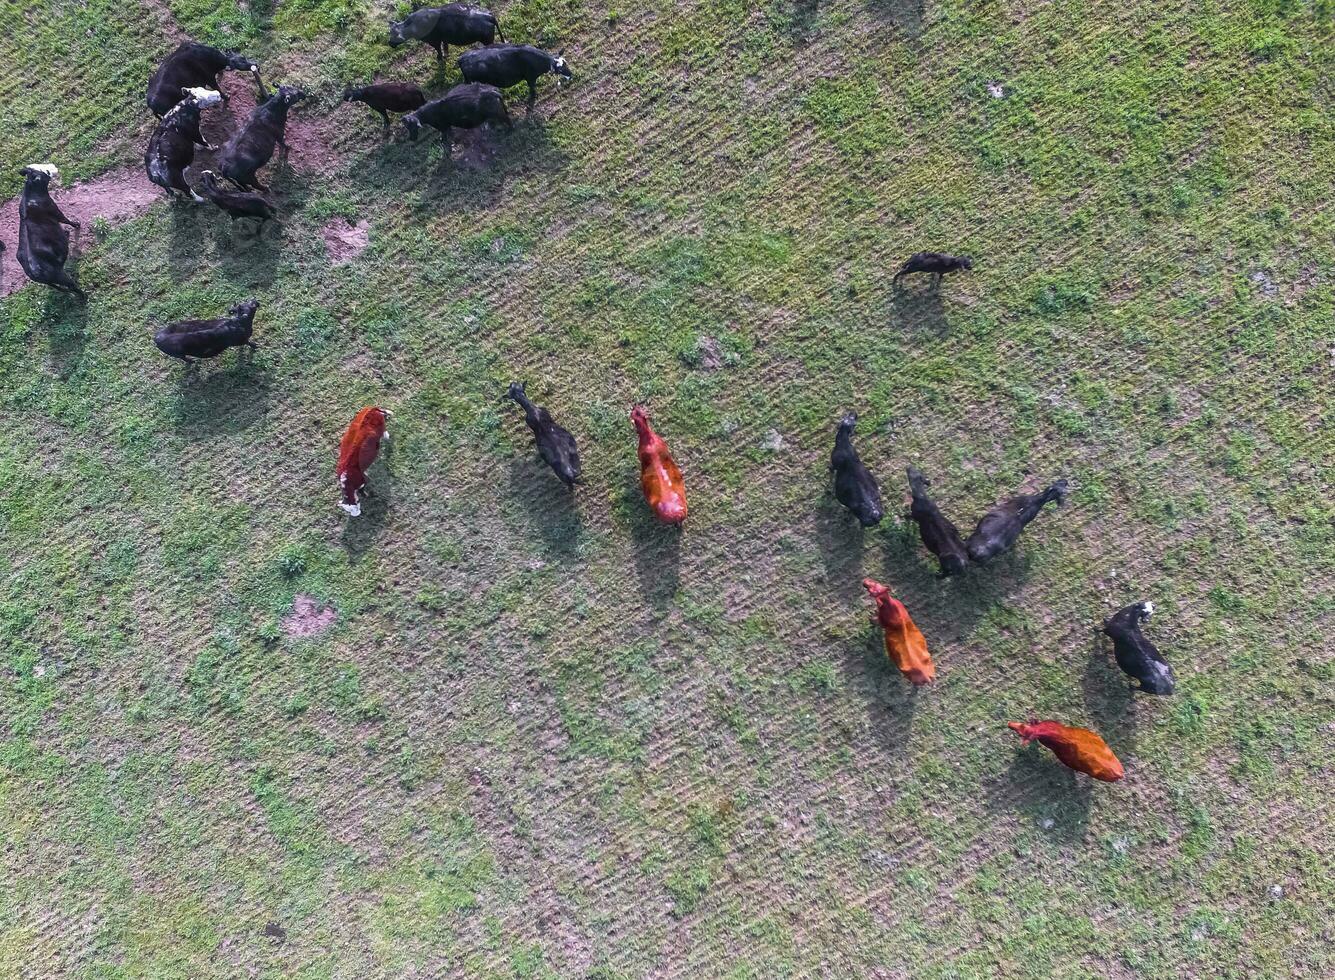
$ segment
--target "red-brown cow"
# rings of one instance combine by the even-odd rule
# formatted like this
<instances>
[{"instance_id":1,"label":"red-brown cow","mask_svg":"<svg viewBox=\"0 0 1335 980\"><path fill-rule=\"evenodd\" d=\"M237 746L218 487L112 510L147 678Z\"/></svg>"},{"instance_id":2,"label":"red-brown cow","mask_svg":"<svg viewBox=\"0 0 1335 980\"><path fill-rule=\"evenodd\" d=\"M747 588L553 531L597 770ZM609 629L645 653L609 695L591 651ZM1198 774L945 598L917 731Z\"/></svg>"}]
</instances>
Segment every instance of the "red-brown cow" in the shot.
<instances>
[{"instance_id":1,"label":"red-brown cow","mask_svg":"<svg viewBox=\"0 0 1335 980\"><path fill-rule=\"evenodd\" d=\"M366 470L376 461L382 441L387 441L386 422L391 414L378 407L366 407L359 411L342 437L336 473L341 496L339 506L350 516L355 517L361 514L360 498L365 494Z\"/></svg>"},{"instance_id":2,"label":"red-brown cow","mask_svg":"<svg viewBox=\"0 0 1335 980\"><path fill-rule=\"evenodd\" d=\"M1102 738L1095 732L1054 721L1040 721L1031 719L1028 723L1010 722L1007 726L1022 736L1023 744L1036 740L1050 749L1065 766L1102 781L1114 782L1123 778L1124 772L1122 764Z\"/></svg>"},{"instance_id":3,"label":"red-brown cow","mask_svg":"<svg viewBox=\"0 0 1335 980\"><path fill-rule=\"evenodd\" d=\"M658 519L668 524L681 525L687 517L687 505L684 481L681 471L673 459L666 443L651 427L646 413L642 407L636 405L631 412L631 419L638 436L638 455L641 468L641 485L646 500Z\"/></svg>"}]
</instances>

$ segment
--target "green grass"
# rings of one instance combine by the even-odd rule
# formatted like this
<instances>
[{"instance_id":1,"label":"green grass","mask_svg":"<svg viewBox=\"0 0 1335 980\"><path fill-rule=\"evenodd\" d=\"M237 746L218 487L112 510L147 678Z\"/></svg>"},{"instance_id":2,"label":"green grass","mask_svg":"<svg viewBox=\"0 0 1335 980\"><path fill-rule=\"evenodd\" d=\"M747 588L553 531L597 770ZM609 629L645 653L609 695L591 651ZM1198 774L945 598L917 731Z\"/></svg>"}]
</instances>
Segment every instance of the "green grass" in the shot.
<instances>
[{"instance_id":1,"label":"green grass","mask_svg":"<svg viewBox=\"0 0 1335 980\"><path fill-rule=\"evenodd\" d=\"M533 0L499 8L507 36L566 48L575 83L544 87L533 121L490 136L487 167L443 169L436 143L379 145L376 121L335 102L339 87L375 73L443 85L430 50L382 44L389 5L342 1L239 5L168 2L184 32L255 54L269 81L305 84L331 147L325 171L275 173L282 238L246 243L210 212L165 205L83 240L76 271L93 297L86 311L31 285L0 302L0 570L0 976L300 976L1317 976L1331 973L1330 778L1335 451L1331 411L1335 248L1332 8L1324 0L1210 3L835 3L583 5ZM66 186L137 159L147 132L141 89L152 64L175 43L136 8L87 2L5 12L0 156L57 162ZM1014 555L959 580L937 581L913 531L893 517L860 536L829 498L826 465L836 419L859 412L858 444L896 515L908 462L931 474L939 503L963 525L1013 489L1068 475L1073 498L1032 525ZM150 346L152 326L253 296L260 299L254 360L225 355L189 383ZM1092 629L1113 607L1145 597L1160 607L1149 629L1180 678L1172 699L1133 698ZM651 525L639 496L628 406L644 400L686 472L692 515L681 539ZM1088 786L1004 729L1032 713L1100 729L1128 768L1123 783ZM365 517L349 524L334 506L333 463L340 431L369 402L396 412ZM916 694L886 667L859 581L865 574L889 583L928 637L940 678ZM499 393L514 378L581 438L587 481L571 502L535 459L527 429ZM975 272L896 297L888 280L899 259L928 246L974 254ZM330 265L318 232L333 217L369 220L370 248L347 265ZM338 610L326 634L295 640L281 626L298 594Z\"/></svg>"}]
</instances>

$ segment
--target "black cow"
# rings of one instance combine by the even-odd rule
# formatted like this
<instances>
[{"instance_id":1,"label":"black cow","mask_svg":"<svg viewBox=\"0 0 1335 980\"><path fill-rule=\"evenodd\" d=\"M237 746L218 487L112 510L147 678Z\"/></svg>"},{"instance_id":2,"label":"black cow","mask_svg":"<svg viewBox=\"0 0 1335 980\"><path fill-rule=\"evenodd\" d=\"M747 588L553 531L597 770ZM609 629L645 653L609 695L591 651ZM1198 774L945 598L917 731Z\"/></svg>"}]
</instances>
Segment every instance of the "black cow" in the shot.
<instances>
[{"instance_id":1,"label":"black cow","mask_svg":"<svg viewBox=\"0 0 1335 980\"><path fill-rule=\"evenodd\" d=\"M242 188L253 188L263 192L268 189L255 178L256 172L272 158L276 145L285 154L288 148L284 140L285 126L289 108L308 97L300 88L283 85L256 107L245 124L224 146L217 160L221 174Z\"/></svg>"},{"instance_id":2,"label":"black cow","mask_svg":"<svg viewBox=\"0 0 1335 980\"><path fill-rule=\"evenodd\" d=\"M360 102L380 114L384 122L384 136L388 137L390 129L389 112L404 113L420 108L426 103L426 99L420 88L408 83L387 82L358 87L347 87L342 96L344 102Z\"/></svg>"},{"instance_id":3,"label":"black cow","mask_svg":"<svg viewBox=\"0 0 1335 980\"><path fill-rule=\"evenodd\" d=\"M842 418L837 428L834 448L832 452L829 468L834 474L834 489L837 500L854 515L863 527L876 526L884 516L878 484L861 460L851 440L858 417L851 412Z\"/></svg>"},{"instance_id":4,"label":"black cow","mask_svg":"<svg viewBox=\"0 0 1335 980\"><path fill-rule=\"evenodd\" d=\"M456 3L438 7L424 8L414 12L402 21L389 23L389 45L395 48L414 39L429 44L436 50L438 61L445 58L450 44L463 45L479 42L490 45L497 36L504 41L497 17L488 10L463 4Z\"/></svg>"},{"instance_id":5,"label":"black cow","mask_svg":"<svg viewBox=\"0 0 1335 980\"><path fill-rule=\"evenodd\" d=\"M476 83L457 85L439 99L429 102L421 108L404 116L402 120L412 140L416 141L422 124L432 126L441 132L447 158L451 150L451 128L475 128L490 122L504 122L508 127L512 124L499 89L493 86Z\"/></svg>"},{"instance_id":6,"label":"black cow","mask_svg":"<svg viewBox=\"0 0 1335 980\"><path fill-rule=\"evenodd\" d=\"M213 150L200 132L201 108L215 104L221 100L220 94L211 90L197 88L187 90L184 100L168 111L154 130L145 153L144 164L150 181L164 188L168 196L174 198L178 194L187 195L198 204L203 201L187 183L183 172L193 163L196 145Z\"/></svg>"},{"instance_id":7,"label":"black cow","mask_svg":"<svg viewBox=\"0 0 1335 980\"><path fill-rule=\"evenodd\" d=\"M497 44L467 52L458 59L458 65L465 80L493 85L502 89L527 81L529 89L528 105L531 109L536 97L536 82L542 75L553 74L558 76L558 80L571 78L572 74L565 62L563 52L553 55L529 45Z\"/></svg>"},{"instance_id":8,"label":"black cow","mask_svg":"<svg viewBox=\"0 0 1335 980\"><path fill-rule=\"evenodd\" d=\"M64 268L69 255L69 236L63 226L79 229L79 223L70 220L63 214L49 194L50 180L59 173L51 164L35 164L25 167L20 171L26 178L20 201L17 258L20 265L31 280L62 291L73 293L85 302L88 297Z\"/></svg>"},{"instance_id":9,"label":"black cow","mask_svg":"<svg viewBox=\"0 0 1335 980\"><path fill-rule=\"evenodd\" d=\"M161 118L182 100L183 90L192 87L204 87L220 91L218 79L224 70L249 71L255 76L261 97L264 93L258 67L255 63L234 52L224 52L212 47L194 42L183 42L163 62L149 79L146 102L155 115Z\"/></svg>"},{"instance_id":10,"label":"black cow","mask_svg":"<svg viewBox=\"0 0 1335 980\"><path fill-rule=\"evenodd\" d=\"M901 278L906 275L916 273L931 273L934 277L934 285L939 285L944 274L961 270L966 271L971 270L973 262L970 256L956 256L943 253L926 251L915 253L909 257L893 278L892 285L897 287Z\"/></svg>"},{"instance_id":11,"label":"black cow","mask_svg":"<svg viewBox=\"0 0 1335 980\"><path fill-rule=\"evenodd\" d=\"M1045 504L1054 501L1061 505L1068 491L1068 482L1062 478L1046 489L1036 494L1018 495L1000 504L982 518L966 542L966 548L969 558L976 562L982 563L1011 548L1025 527L1036 518Z\"/></svg>"},{"instance_id":12,"label":"black cow","mask_svg":"<svg viewBox=\"0 0 1335 980\"><path fill-rule=\"evenodd\" d=\"M1140 682L1140 690L1150 694L1171 695L1175 688L1175 679L1172 669L1153 644L1142 634L1141 625L1149 619L1155 608L1149 601L1132 604L1121 609L1103 623L1102 631L1113 639L1116 662L1123 671Z\"/></svg>"},{"instance_id":13,"label":"black cow","mask_svg":"<svg viewBox=\"0 0 1335 980\"><path fill-rule=\"evenodd\" d=\"M154 336L154 343L165 355L178 358L188 365L195 363L191 358L213 358L231 347L245 346L253 350L259 346L251 340L253 329L253 318L258 305L257 300L251 299L231 307L226 317L208 320L187 320L170 324L157 331Z\"/></svg>"},{"instance_id":14,"label":"black cow","mask_svg":"<svg viewBox=\"0 0 1335 980\"><path fill-rule=\"evenodd\" d=\"M915 467L910 466L907 470L908 482L913 497L909 517L917 523L921 539L926 548L938 559L941 578L964 572L968 557L964 544L956 527L940 510L936 503L926 494L930 481Z\"/></svg>"},{"instance_id":15,"label":"black cow","mask_svg":"<svg viewBox=\"0 0 1335 980\"><path fill-rule=\"evenodd\" d=\"M511 382L503 398L511 398L523 408L527 424L533 434L540 456L553 470L566 486L573 489L580 476L581 465L576 442L571 433L555 422L546 409L535 405L526 397L523 385L517 382Z\"/></svg>"},{"instance_id":16,"label":"black cow","mask_svg":"<svg viewBox=\"0 0 1335 980\"><path fill-rule=\"evenodd\" d=\"M265 221L277 218L277 211L258 194L244 191L234 191L224 188L213 171L206 170L201 173L201 186L205 197L230 216L233 221L243 218L255 218L261 227Z\"/></svg>"}]
</instances>

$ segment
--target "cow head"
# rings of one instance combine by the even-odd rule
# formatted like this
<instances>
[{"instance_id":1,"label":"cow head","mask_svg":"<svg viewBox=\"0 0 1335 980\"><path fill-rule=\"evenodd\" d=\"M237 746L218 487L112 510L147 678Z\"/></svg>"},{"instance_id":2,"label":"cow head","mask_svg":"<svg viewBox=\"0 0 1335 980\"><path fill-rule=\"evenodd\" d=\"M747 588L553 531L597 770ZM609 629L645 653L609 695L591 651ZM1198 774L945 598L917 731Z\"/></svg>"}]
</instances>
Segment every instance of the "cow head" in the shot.
<instances>
[{"instance_id":1,"label":"cow head","mask_svg":"<svg viewBox=\"0 0 1335 980\"><path fill-rule=\"evenodd\" d=\"M1139 604L1139 616L1142 621L1148 620L1153 614L1155 610L1154 604L1150 601L1146 601Z\"/></svg>"},{"instance_id":2,"label":"cow head","mask_svg":"<svg viewBox=\"0 0 1335 980\"><path fill-rule=\"evenodd\" d=\"M350 86L345 88L342 94L342 102L349 102L357 100L363 92L363 88Z\"/></svg>"},{"instance_id":3,"label":"cow head","mask_svg":"<svg viewBox=\"0 0 1335 980\"><path fill-rule=\"evenodd\" d=\"M258 64L233 51L229 51L224 53L226 60L226 68L230 70L258 72Z\"/></svg>"},{"instance_id":4,"label":"cow head","mask_svg":"<svg viewBox=\"0 0 1335 980\"><path fill-rule=\"evenodd\" d=\"M308 93L301 89L294 86L280 85L276 94L276 97L285 108L290 107L308 98Z\"/></svg>"},{"instance_id":5,"label":"cow head","mask_svg":"<svg viewBox=\"0 0 1335 980\"><path fill-rule=\"evenodd\" d=\"M961 269L967 271L971 270L974 262L970 256L959 256L957 259L958 264Z\"/></svg>"},{"instance_id":6,"label":"cow head","mask_svg":"<svg viewBox=\"0 0 1335 980\"><path fill-rule=\"evenodd\" d=\"M410 139L416 143L421 125L416 113L408 113L402 117L402 122L409 135Z\"/></svg>"},{"instance_id":7,"label":"cow head","mask_svg":"<svg viewBox=\"0 0 1335 980\"><path fill-rule=\"evenodd\" d=\"M409 39L405 32L407 20L390 23L389 28L388 42L390 47L396 48L406 43Z\"/></svg>"},{"instance_id":8,"label":"cow head","mask_svg":"<svg viewBox=\"0 0 1335 980\"><path fill-rule=\"evenodd\" d=\"M218 104L222 101L222 96L218 91L204 87L186 87L181 90L187 99L192 99L199 108L204 108Z\"/></svg>"},{"instance_id":9,"label":"cow head","mask_svg":"<svg viewBox=\"0 0 1335 980\"><path fill-rule=\"evenodd\" d=\"M558 76L558 85L563 80L571 79L573 76L564 58L564 48L551 59L550 72Z\"/></svg>"},{"instance_id":10,"label":"cow head","mask_svg":"<svg viewBox=\"0 0 1335 980\"><path fill-rule=\"evenodd\" d=\"M30 183L34 183L45 189L53 179L58 179L59 171L53 164L45 163L31 164L21 169L20 173L26 176Z\"/></svg>"},{"instance_id":11,"label":"cow head","mask_svg":"<svg viewBox=\"0 0 1335 980\"><path fill-rule=\"evenodd\" d=\"M253 298L234 305L229 311L229 316L236 318L252 319L258 307L258 302Z\"/></svg>"},{"instance_id":12,"label":"cow head","mask_svg":"<svg viewBox=\"0 0 1335 980\"><path fill-rule=\"evenodd\" d=\"M850 433L854 431L858 418L855 413L849 412L841 418L838 427L839 432L846 431Z\"/></svg>"}]
</instances>

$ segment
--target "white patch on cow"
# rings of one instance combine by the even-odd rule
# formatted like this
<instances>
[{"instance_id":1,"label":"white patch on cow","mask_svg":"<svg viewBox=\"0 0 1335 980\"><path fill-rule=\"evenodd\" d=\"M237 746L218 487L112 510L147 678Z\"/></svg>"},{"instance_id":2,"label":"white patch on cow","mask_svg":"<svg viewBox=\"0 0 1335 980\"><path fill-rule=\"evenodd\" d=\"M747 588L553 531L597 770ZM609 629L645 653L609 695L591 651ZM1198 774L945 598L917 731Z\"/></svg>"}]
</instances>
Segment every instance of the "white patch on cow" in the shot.
<instances>
[{"instance_id":1,"label":"white patch on cow","mask_svg":"<svg viewBox=\"0 0 1335 980\"><path fill-rule=\"evenodd\" d=\"M337 504L345 513L352 517L357 517L361 515L361 510L360 503L348 504L342 501Z\"/></svg>"},{"instance_id":2,"label":"white patch on cow","mask_svg":"<svg viewBox=\"0 0 1335 980\"><path fill-rule=\"evenodd\" d=\"M259 70L258 65L252 65L249 70L253 73L258 74Z\"/></svg>"},{"instance_id":3,"label":"white patch on cow","mask_svg":"<svg viewBox=\"0 0 1335 980\"><path fill-rule=\"evenodd\" d=\"M186 89L190 96L194 98L198 105L203 108L218 104L222 101L222 96L218 91L204 87L192 87Z\"/></svg>"},{"instance_id":4,"label":"white patch on cow","mask_svg":"<svg viewBox=\"0 0 1335 980\"><path fill-rule=\"evenodd\" d=\"M1154 603L1147 601L1141 604L1146 617L1152 616L1155 610Z\"/></svg>"},{"instance_id":5,"label":"white patch on cow","mask_svg":"<svg viewBox=\"0 0 1335 980\"><path fill-rule=\"evenodd\" d=\"M47 174L50 179L54 180L59 178L59 170L55 165L47 163L40 163L36 164L30 164L27 168Z\"/></svg>"}]
</instances>

